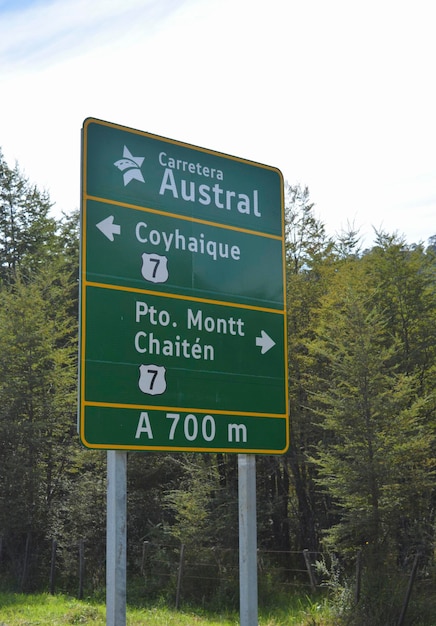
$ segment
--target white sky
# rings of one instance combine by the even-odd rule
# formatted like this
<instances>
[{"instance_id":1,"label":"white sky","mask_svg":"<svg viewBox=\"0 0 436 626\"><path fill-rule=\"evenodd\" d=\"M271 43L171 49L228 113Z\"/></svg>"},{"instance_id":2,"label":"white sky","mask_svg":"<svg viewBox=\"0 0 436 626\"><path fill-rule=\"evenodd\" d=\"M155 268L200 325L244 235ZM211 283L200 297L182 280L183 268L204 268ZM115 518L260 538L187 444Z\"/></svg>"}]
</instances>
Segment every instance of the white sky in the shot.
<instances>
[{"instance_id":1,"label":"white sky","mask_svg":"<svg viewBox=\"0 0 436 626\"><path fill-rule=\"evenodd\" d=\"M359 229L366 244L373 240L373 228L404 234L409 243L424 241L436 233L436 173L435 4L429 0L0 0L0 146L7 161L12 167L16 160L32 182L49 191L57 214L77 208L80 202L80 132L83 120L91 116L278 167L289 183L307 185L318 216L332 235L352 224Z\"/></svg>"}]
</instances>

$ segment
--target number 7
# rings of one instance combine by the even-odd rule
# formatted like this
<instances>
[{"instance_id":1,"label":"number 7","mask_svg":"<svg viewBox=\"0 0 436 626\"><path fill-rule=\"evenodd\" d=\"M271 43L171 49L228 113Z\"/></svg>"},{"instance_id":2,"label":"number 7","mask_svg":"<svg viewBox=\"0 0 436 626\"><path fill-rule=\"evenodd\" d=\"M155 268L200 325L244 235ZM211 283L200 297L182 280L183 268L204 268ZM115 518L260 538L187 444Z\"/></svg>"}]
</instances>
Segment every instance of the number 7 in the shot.
<instances>
[{"instance_id":1,"label":"number 7","mask_svg":"<svg viewBox=\"0 0 436 626\"><path fill-rule=\"evenodd\" d=\"M155 278L157 273L157 270L161 260L160 258L156 258L150 257L150 261L155 264L155 266L153 270L152 277Z\"/></svg>"},{"instance_id":2,"label":"number 7","mask_svg":"<svg viewBox=\"0 0 436 626\"><path fill-rule=\"evenodd\" d=\"M147 371L147 373L151 374L150 390L153 390L154 385L156 378L158 374L158 370L154 370L154 369L149 368L145 371Z\"/></svg>"}]
</instances>

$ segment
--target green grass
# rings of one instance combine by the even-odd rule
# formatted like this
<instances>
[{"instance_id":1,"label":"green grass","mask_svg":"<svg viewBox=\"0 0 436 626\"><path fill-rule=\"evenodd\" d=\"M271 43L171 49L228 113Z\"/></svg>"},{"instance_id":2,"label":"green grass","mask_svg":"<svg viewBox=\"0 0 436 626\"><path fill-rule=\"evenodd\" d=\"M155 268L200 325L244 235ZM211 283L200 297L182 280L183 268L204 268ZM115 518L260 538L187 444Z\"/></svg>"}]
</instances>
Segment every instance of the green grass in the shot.
<instances>
[{"instance_id":1,"label":"green grass","mask_svg":"<svg viewBox=\"0 0 436 626\"><path fill-rule=\"evenodd\" d=\"M36 594L32 595L0 593L0 626L61 626L82 624L98 626L105 626L105 604L91 601L80 601L64 595ZM149 608L127 608L127 626L189 626L238 626L240 615L223 612L223 614L207 612L202 609L185 609L176 611L160 606ZM307 597L297 601L293 607L288 610L284 609L270 610L259 615L259 626L327 626L329 622L323 621L322 614L326 608L318 604L312 603Z\"/></svg>"}]
</instances>

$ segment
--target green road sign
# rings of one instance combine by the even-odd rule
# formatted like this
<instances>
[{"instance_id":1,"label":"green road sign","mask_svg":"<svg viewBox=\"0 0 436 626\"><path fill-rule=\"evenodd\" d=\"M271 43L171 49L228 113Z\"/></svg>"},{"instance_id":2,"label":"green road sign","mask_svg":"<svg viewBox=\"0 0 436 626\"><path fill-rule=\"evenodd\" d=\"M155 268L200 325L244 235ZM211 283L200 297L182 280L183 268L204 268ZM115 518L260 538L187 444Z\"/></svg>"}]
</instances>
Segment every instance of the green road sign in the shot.
<instances>
[{"instance_id":1,"label":"green road sign","mask_svg":"<svg viewBox=\"0 0 436 626\"><path fill-rule=\"evenodd\" d=\"M92 448L154 450L283 453L288 445L287 361L284 262L283 182L279 170L95 119L88 119L84 122L82 168L80 376L79 429L82 442Z\"/></svg>"}]
</instances>

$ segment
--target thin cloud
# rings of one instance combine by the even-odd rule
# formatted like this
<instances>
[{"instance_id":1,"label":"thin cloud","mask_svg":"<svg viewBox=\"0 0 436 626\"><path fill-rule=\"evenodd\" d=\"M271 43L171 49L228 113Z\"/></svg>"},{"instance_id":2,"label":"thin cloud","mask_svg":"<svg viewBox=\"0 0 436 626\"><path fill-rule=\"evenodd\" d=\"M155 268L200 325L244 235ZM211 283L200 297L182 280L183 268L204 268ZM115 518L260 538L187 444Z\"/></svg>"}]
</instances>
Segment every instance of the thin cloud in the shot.
<instances>
[{"instance_id":1,"label":"thin cloud","mask_svg":"<svg viewBox=\"0 0 436 626\"><path fill-rule=\"evenodd\" d=\"M0 5L0 13L4 13L0 25L0 64L11 73L20 69L27 70L29 66L38 67L47 65L91 48L107 45L117 39L128 39L134 37L140 24L142 32L152 29L180 6L185 0L172 0L165 2L158 0L99 0L92 2L88 0L55 0L51 2L39 2L27 5L21 10L11 11Z\"/></svg>"},{"instance_id":2,"label":"thin cloud","mask_svg":"<svg viewBox=\"0 0 436 626\"><path fill-rule=\"evenodd\" d=\"M436 181L434 162L436 93L431 80L436 47L432 17L433 0L417 0L412 4L393 0L353 3L348 0L268 0L134 0L21 0L0 1L0 77L3 97L0 124L0 144L8 161L17 160L35 182L48 188L56 205L66 211L79 202L80 129L84 118L90 115L279 167L288 181L307 184L320 217L330 232L340 232L351 216L366 238L372 238L372 224L382 223L389 230L405 231L412 242L434 234L434 192Z\"/></svg>"}]
</instances>

